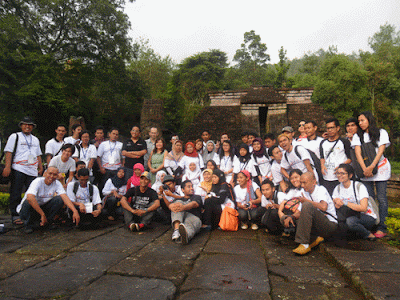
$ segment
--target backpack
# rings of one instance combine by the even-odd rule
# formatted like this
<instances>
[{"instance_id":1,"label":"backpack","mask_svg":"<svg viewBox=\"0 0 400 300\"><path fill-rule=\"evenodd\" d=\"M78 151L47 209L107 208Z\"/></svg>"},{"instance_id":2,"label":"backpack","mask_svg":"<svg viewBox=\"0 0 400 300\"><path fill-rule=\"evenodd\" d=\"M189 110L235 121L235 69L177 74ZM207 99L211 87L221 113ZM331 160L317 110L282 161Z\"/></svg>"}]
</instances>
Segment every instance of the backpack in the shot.
<instances>
[{"instance_id":1,"label":"backpack","mask_svg":"<svg viewBox=\"0 0 400 300\"><path fill-rule=\"evenodd\" d=\"M7 177L3 177L2 174L5 167L5 164L0 163L0 183L5 185L9 183L11 179L11 174ZM18 133L16 133L16 137L14 147L12 154L11 161L11 165L12 165L16 151L18 144L19 137ZM4 150L0 158L0 162L1 162L4 156L5 156L5 153Z\"/></svg>"},{"instance_id":2,"label":"backpack","mask_svg":"<svg viewBox=\"0 0 400 300\"><path fill-rule=\"evenodd\" d=\"M222 230L227 231L237 231L239 222L238 219L239 214L237 210L231 207L227 206L226 205L222 212L220 219L219 226Z\"/></svg>"},{"instance_id":3,"label":"backpack","mask_svg":"<svg viewBox=\"0 0 400 300\"><path fill-rule=\"evenodd\" d=\"M93 189L94 191L93 186L93 185L89 183L88 182L89 194L91 203L93 198L93 192L94 194ZM79 182L75 182L74 185L73 189L73 193L76 195L77 192L79 187Z\"/></svg>"},{"instance_id":4,"label":"backpack","mask_svg":"<svg viewBox=\"0 0 400 300\"><path fill-rule=\"evenodd\" d=\"M312 161L310 162L312 167L317 171L318 177L320 183L323 182L323 176L321 168L321 164L320 160L314 152L310 150L303 147L303 148L307 150L311 157ZM302 158L298 150L298 147L301 145L297 145L294 148L295 155L302 160ZM287 157L287 152L284 153L286 161L289 161Z\"/></svg>"}]
</instances>

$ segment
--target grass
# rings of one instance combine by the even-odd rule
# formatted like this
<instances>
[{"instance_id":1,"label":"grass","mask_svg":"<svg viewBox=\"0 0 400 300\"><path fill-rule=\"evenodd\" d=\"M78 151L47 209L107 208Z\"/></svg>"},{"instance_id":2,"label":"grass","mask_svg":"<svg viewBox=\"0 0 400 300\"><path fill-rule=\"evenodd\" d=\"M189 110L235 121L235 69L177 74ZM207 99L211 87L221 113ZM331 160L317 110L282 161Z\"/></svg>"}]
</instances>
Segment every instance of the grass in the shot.
<instances>
[{"instance_id":1,"label":"grass","mask_svg":"<svg viewBox=\"0 0 400 300\"><path fill-rule=\"evenodd\" d=\"M391 167L391 172L395 174L400 174L400 161L390 161Z\"/></svg>"}]
</instances>

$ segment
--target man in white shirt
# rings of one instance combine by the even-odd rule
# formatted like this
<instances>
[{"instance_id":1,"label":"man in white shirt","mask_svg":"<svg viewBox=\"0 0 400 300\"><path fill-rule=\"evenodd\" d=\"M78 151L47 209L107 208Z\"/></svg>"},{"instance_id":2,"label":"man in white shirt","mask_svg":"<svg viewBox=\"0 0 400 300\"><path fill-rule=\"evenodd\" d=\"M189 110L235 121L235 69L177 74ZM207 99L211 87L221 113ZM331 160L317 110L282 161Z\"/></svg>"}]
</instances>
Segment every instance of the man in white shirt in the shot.
<instances>
[{"instance_id":1,"label":"man in white shirt","mask_svg":"<svg viewBox=\"0 0 400 300\"><path fill-rule=\"evenodd\" d=\"M315 121L311 120L307 121L304 126L307 137L306 140L307 141L303 146L307 149L311 151L316 154L316 155L320 160L320 151L319 147L321 143L323 140L322 138L316 135L318 128L318 127Z\"/></svg>"},{"instance_id":2,"label":"man in white shirt","mask_svg":"<svg viewBox=\"0 0 400 300\"><path fill-rule=\"evenodd\" d=\"M297 223L297 227L295 241L300 244L293 252L299 255L305 255L318 245L327 237L333 234L337 228L337 219L335 207L331 197L325 187L317 185L314 173L312 172L306 172L300 177L301 185L304 191L303 196L299 197L302 207L300 217Z\"/></svg>"},{"instance_id":3,"label":"man in white shirt","mask_svg":"<svg viewBox=\"0 0 400 300\"><path fill-rule=\"evenodd\" d=\"M32 233L35 223L39 223L41 227L52 224L55 216L65 204L72 212L73 222L78 226L80 219L80 217L78 212L66 194L62 184L57 180L58 174L58 169L54 167L49 167L44 173L43 177L36 178L31 184L26 192L21 204L18 205L17 210L25 224L25 233Z\"/></svg>"},{"instance_id":4,"label":"man in white shirt","mask_svg":"<svg viewBox=\"0 0 400 300\"><path fill-rule=\"evenodd\" d=\"M24 187L27 188L36 177L43 172L43 169L41 157L42 152L41 152L39 140L30 133L37 126L30 117L25 117L20 121L19 125L21 132L11 134L4 149L5 155L5 167L3 171L3 177L11 176L10 179L11 183L10 190L9 207L12 219L13 225L22 225L23 223L19 217L16 208L21 201L21 195Z\"/></svg>"},{"instance_id":5,"label":"man in white shirt","mask_svg":"<svg viewBox=\"0 0 400 300\"><path fill-rule=\"evenodd\" d=\"M81 219L80 225L87 226L100 222L100 216L102 209L102 204L99 191L97 187L89 183L89 170L86 168L82 168L77 172L77 176L78 182L72 182L68 184L67 189L67 194L69 198L78 211Z\"/></svg>"},{"instance_id":6,"label":"man in white shirt","mask_svg":"<svg viewBox=\"0 0 400 300\"><path fill-rule=\"evenodd\" d=\"M58 155L61 154L61 148L64 144L64 136L66 135L67 131L66 126L62 124L58 125L55 131L57 136L53 138L48 141L45 146L45 152L47 165L49 165L50 161L53 157Z\"/></svg>"}]
</instances>

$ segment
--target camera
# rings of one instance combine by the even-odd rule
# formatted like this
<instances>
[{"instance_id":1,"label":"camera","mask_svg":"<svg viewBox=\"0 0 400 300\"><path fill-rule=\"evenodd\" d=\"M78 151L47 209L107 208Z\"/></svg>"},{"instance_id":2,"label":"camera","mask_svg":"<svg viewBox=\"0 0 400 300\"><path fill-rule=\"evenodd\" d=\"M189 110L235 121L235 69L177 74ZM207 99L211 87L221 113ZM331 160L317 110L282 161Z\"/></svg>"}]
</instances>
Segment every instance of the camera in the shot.
<instances>
[{"instance_id":1,"label":"camera","mask_svg":"<svg viewBox=\"0 0 400 300\"><path fill-rule=\"evenodd\" d=\"M285 234L294 235L296 231L296 227L291 223L289 223L289 227L285 227L284 230L284 232Z\"/></svg>"},{"instance_id":2,"label":"camera","mask_svg":"<svg viewBox=\"0 0 400 300\"><path fill-rule=\"evenodd\" d=\"M162 185L163 190L169 190L169 187L165 184Z\"/></svg>"}]
</instances>

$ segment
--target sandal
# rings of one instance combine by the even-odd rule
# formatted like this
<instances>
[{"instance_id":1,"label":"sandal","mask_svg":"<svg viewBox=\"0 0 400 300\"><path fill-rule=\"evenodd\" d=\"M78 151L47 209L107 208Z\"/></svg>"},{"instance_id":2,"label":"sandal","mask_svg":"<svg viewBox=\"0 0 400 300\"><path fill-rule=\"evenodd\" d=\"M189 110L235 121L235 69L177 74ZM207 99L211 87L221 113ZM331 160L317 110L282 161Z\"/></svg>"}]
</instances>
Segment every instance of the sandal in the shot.
<instances>
[{"instance_id":1,"label":"sandal","mask_svg":"<svg viewBox=\"0 0 400 300\"><path fill-rule=\"evenodd\" d=\"M12 218L12 222L13 224L19 226L17 225L22 225L25 223L17 216L13 216Z\"/></svg>"}]
</instances>

